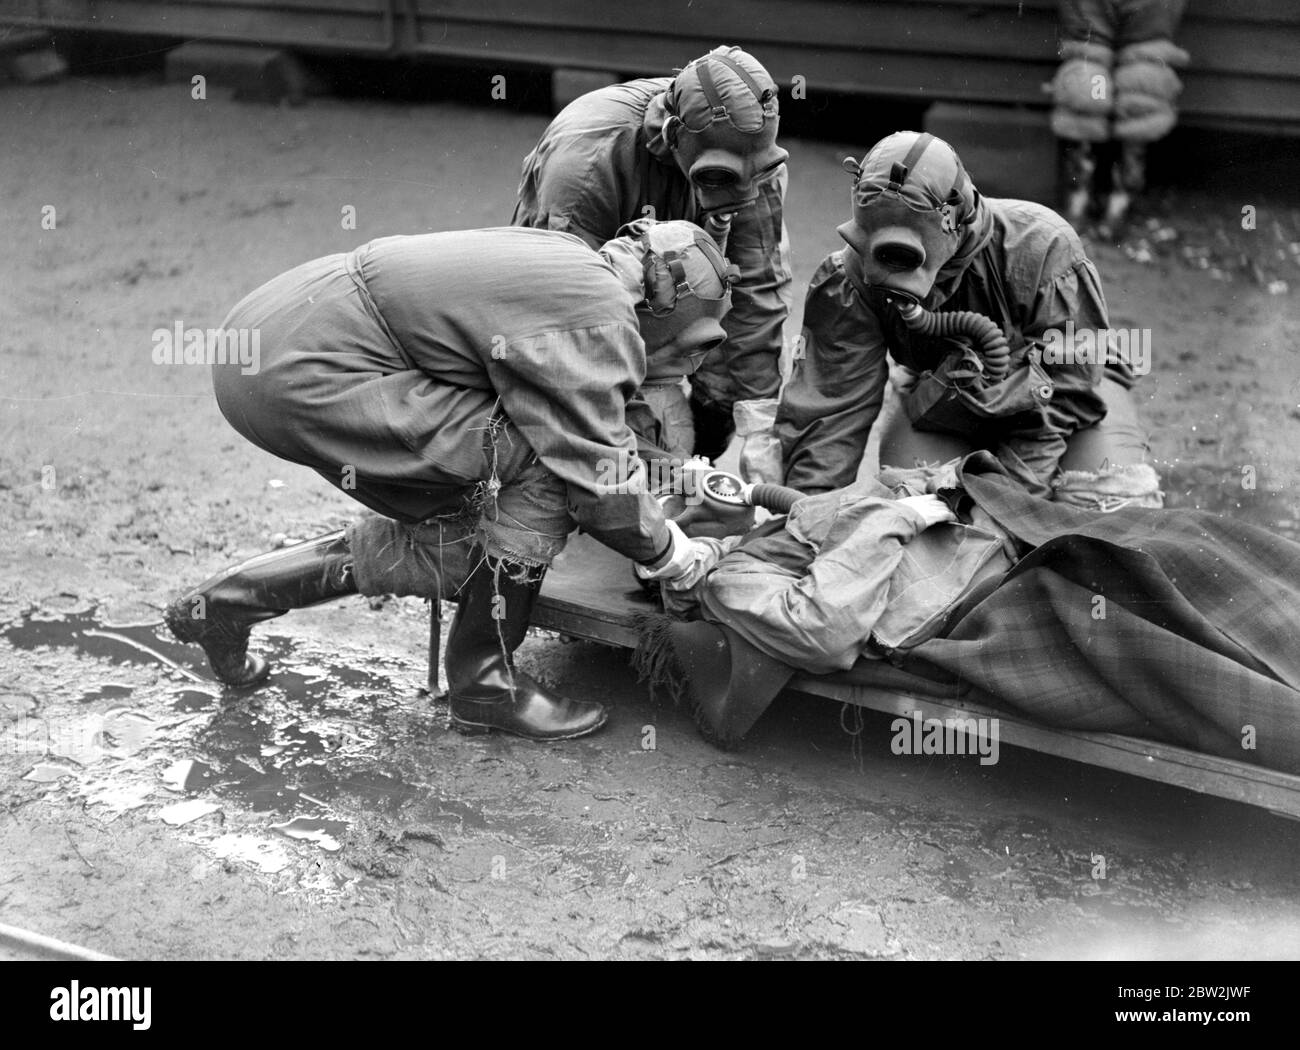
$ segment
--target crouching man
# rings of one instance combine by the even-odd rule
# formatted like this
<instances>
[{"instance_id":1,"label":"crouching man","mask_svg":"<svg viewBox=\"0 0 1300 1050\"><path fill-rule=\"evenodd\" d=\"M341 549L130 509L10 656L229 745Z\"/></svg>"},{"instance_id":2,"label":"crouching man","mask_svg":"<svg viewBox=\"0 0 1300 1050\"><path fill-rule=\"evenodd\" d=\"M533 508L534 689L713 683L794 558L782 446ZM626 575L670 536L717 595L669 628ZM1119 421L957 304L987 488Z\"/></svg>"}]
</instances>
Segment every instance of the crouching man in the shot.
<instances>
[{"instance_id":1,"label":"crouching man","mask_svg":"<svg viewBox=\"0 0 1300 1050\"><path fill-rule=\"evenodd\" d=\"M465 732L501 730L534 739L566 739L592 732L607 719L604 705L559 697L514 668L513 653L524 638L543 575L576 524L637 563L639 575L673 586L691 586L703 548L667 519L649 491L624 408L650 368L690 374L723 339L733 271L704 232L687 222L630 223L596 253L568 234L513 227L386 238L294 268L257 289L236 306L223 327L260 332L261 368L249 375L236 364L213 366L217 404L232 426L262 450L311 468L375 513L343 531L254 558L214 576L170 605L165 619L177 638L202 645L219 680L245 688L266 680L268 664L247 650L251 625L295 609L353 593L460 597L445 649L452 724Z\"/></svg>"},{"instance_id":2,"label":"crouching man","mask_svg":"<svg viewBox=\"0 0 1300 1050\"><path fill-rule=\"evenodd\" d=\"M845 162L854 174L853 218L837 229L847 246L826 258L812 278L805 304L803 339L777 414L773 439L781 442L785 484L809 494L845 487L855 480L872 429L886 406L880 441L880 465L906 467L945 462L985 448L1032 494L1103 510L1126 506L1161 506L1159 479L1147 459L1147 438L1130 388L1150 361L1130 361L1130 350L1110 340L1108 314L1098 274L1073 229L1053 211L1027 201L983 198L950 145L928 134L901 131L878 142L861 162ZM1095 333L1094 353L1081 352L1069 333Z\"/></svg>"}]
</instances>

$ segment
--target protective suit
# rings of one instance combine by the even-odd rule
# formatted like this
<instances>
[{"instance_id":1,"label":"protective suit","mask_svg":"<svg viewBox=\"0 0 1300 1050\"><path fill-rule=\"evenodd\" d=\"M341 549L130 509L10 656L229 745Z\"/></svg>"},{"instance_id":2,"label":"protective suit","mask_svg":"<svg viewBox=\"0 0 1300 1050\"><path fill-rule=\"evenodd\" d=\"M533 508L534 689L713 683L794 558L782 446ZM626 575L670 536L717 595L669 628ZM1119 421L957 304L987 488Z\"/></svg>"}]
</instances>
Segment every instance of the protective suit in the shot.
<instances>
[{"instance_id":1,"label":"protective suit","mask_svg":"<svg viewBox=\"0 0 1300 1050\"><path fill-rule=\"evenodd\" d=\"M1040 352L1045 333L1073 322L1077 329L1107 329L1108 316L1096 271L1071 228L1049 209L1028 202L982 198L949 145L933 137L902 131L881 141L854 170L854 219L838 229L850 246L829 256L815 273L807 294L800 350L780 404L774 431L782 446L785 484L810 494L843 487L855 480L871 430L887 397L895 401L892 428L882 437L881 466L944 462L978 447L988 447L1027 490L1045 496L1060 484L1063 469L1076 468L1069 498L1086 505L1096 498L1093 488L1118 485L1132 501L1158 501L1158 482L1145 459L1145 446L1128 393L1134 375L1124 360L1044 362ZM921 334L908 327L898 307L901 302L918 303L939 316L963 309L988 317L1002 333L1010 350L1008 383L1033 362L1047 373L1051 399L989 423L979 440L917 431L901 411L901 399L927 370L934 370L955 349L951 340ZM1073 462L1068 456L1072 443L1080 448Z\"/></svg>"},{"instance_id":2,"label":"protective suit","mask_svg":"<svg viewBox=\"0 0 1300 1050\"><path fill-rule=\"evenodd\" d=\"M295 268L260 287L235 307L223 327L260 333L260 368L216 363L213 370L218 406L235 429L267 452L308 467L376 513L342 533L258 557L218 575L169 606L167 621L177 637L203 645L219 679L244 688L265 680L267 664L246 652L250 625L297 607L359 591L462 599L446 650L453 723L466 730L500 729L545 740L580 735L604 723L604 707L557 698L512 667L545 571L576 523L668 584L689 576L695 550L651 496L624 411L649 367L685 376L721 340L733 272L704 232L686 222L632 224L598 253L567 234L512 228L384 238Z\"/></svg>"},{"instance_id":3,"label":"protective suit","mask_svg":"<svg viewBox=\"0 0 1300 1050\"><path fill-rule=\"evenodd\" d=\"M693 221L710 231L741 275L733 290L733 308L724 322L728 341L691 379L690 415L685 414L679 384L652 377L645 395L667 422L664 441L677 456L694 451L713 459L726 449L734 426L733 409L738 403L761 402L771 412L779 389L782 326L788 313L791 277L782 211L787 181L786 152L775 145L778 120L776 87L762 65L738 48L719 48L686 66L675 78L642 79L592 92L574 101L557 116L524 162L513 224L572 233L595 249L624 223L645 216Z\"/></svg>"}]
</instances>

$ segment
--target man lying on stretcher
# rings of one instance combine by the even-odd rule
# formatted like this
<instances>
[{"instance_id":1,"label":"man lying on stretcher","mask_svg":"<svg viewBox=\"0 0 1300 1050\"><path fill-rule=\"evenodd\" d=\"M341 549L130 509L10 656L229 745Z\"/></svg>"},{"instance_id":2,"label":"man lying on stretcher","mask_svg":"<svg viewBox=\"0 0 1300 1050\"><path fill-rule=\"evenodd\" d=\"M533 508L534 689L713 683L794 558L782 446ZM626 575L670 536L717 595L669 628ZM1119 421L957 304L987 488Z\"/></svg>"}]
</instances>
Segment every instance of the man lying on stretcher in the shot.
<instances>
[{"instance_id":1,"label":"man lying on stretcher","mask_svg":"<svg viewBox=\"0 0 1300 1050\"><path fill-rule=\"evenodd\" d=\"M1105 514L1030 495L989 452L977 452L939 467L892 468L846 487L805 497L771 486L789 512L738 536L709 540L713 553L689 591L665 591L666 608L681 619L646 618L636 659L641 670L692 704L701 731L720 746L735 745L794 673L838 674L853 682L998 707L1050 724L1145 737L1300 773L1300 652L1292 641L1300 630L1300 546L1262 529L1205 512L1128 506Z\"/></svg>"}]
</instances>

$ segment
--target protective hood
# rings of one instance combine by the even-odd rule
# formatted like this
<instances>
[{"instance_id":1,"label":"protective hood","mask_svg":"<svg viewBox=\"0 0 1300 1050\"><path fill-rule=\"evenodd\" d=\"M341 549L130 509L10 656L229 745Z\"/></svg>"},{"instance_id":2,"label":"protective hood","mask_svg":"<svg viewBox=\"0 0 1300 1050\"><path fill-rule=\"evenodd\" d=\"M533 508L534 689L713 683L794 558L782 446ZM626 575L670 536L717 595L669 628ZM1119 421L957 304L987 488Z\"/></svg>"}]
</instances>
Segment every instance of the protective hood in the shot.
<instances>
[{"instance_id":1,"label":"protective hood","mask_svg":"<svg viewBox=\"0 0 1300 1050\"><path fill-rule=\"evenodd\" d=\"M720 322L731 307L730 287L739 277L739 270L727 261L711 238L695 224L679 220L660 222L644 218L621 227L616 237L602 246L599 253L611 264L635 297L637 318L647 357L647 380L693 374L710 352L722 344L727 336Z\"/></svg>"},{"instance_id":2,"label":"protective hood","mask_svg":"<svg viewBox=\"0 0 1300 1050\"><path fill-rule=\"evenodd\" d=\"M850 266L868 287L895 291L936 306L950 296L964 272L992 235L992 217L952 146L929 134L900 131L878 142L860 163L846 157L844 167L855 175L852 199L854 220L840 226L837 231L853 250Z\"/></svg>"},{"instance_id":3,"label":"protective hood","mask_svg":"<svg viewBox=\"0 0 1300 1050\"><path fill-rule=\"evenodd\" d=\"M733 213L757 200L759 182L786 162L788 153L775 144L779 121L776 85L762 65L740 48L721 47L696 60L679 72L662 97L663 117L662 138L678 167L689 179L701 213Z\"/></svg>"}]
</instances>

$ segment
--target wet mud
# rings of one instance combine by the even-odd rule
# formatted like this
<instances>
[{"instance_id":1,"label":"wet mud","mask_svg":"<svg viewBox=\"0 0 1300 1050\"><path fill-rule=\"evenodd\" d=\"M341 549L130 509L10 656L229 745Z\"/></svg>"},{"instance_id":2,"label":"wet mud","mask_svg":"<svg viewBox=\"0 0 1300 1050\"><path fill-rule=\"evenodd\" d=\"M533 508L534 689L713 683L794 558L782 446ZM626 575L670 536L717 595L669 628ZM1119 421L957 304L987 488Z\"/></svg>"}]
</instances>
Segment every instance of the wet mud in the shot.
<instances>
[{"instance_id":1,"label":"wet mud","mask_svg":"<svg viewBox=\"0 0 1300 1050\"><path fill-rule=\"evenodd\" d=\"M356 506L312 473L272 459L233 435L215 408L204 370L153 366L149 332L177 321L213 326L250 287L304 260L387 234L504 223L523 157L545 124L541 117L450 106L394 106L321 100L301 109L247 109L214 96L202 109L158 83L88 79L43 88L6 87L18 149L0 152L0 182L26 215L58 201L58 232L18 223L0 263L0 338L7 379L0 396L0 907L4 921L125 958L935 958L1296 956L1300 949L1300 825L1248 807L1007 747L992 768L966 756L894 756L889 717L867 711L857 723L827 701L781 697L735 754L710 748L681 710L653 702L617 650L534 632L519 654L523 667L554 687L613 707L599 735L556 745L456 734L426 686L427 607L418 601L350 598L259 625L252 644L275 664L266 687L237 692L212 681L197 647L177 645L158 624L167 601L228 562L347 524ZM1120 249L1096 247L1114 325L1154 327L1153 371L1138 387L1170 505L1206 507L1297 537L1300 466L1300 326L1285 295L1128 259ZM845 208L840 145L792 140L791 230L799 285L839 242L830 220ZM339 229L341 205L355 205L358 229ZM221 152L183 147L221 141Z\"/></svg>"}]
</instances>

